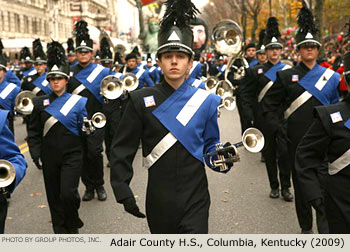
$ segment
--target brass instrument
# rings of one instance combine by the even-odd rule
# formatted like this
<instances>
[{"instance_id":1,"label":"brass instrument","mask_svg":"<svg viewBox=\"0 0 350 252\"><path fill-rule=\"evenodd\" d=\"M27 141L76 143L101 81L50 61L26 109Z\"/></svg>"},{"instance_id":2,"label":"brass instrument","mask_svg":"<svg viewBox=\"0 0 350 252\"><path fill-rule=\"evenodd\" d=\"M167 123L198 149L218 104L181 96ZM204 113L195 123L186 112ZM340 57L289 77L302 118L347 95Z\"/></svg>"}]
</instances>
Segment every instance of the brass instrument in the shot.
<instances>
[{"instance_id":1,"label":"brass instrument","mask_svg":"<svg viewBox=\"0 0 350 252\"><path fill-rule=\"evenodd\" d=\"M134 90L138 87L138 79L136 75L132 73L125 73L123 76L121 81L122 81L123 88L127 91L130 92Z\"/></svg>"},{"instance_id":2,"label":"brass instrument","mask_svg":"<svg viewBox=\"0 0 350 252\"><path fill-rule=\"evenodd\" d=\"M8 193L7 192L6 186L7 187L14 181L16 176L15 169L12 163L6 160L1 159L0 162L0 193L4 194Z\"/></svg>"},{"instance_id":3,"label":"brass instrument","mask_svg":"<svg viewBox=\"0 0 350 252\"><path fill-rule=\"evenodd\" d=\"M242 141L235 144L231 144L230 146L223 146L222 144L218 144L216 150L204 156L209 157L209 161L212 168L219 168L220 171L224 171L229 169L226 163L232 163L241 161L238 153L237 148L244 146L247 151L254 153L260 152L263 149L265 142L263 134L258 129L254 128L249 128L243 132Z\"/></svg>"},{"instance_id":4,"label":"brass instrument","mask_svg":"<svg viewBox=\"0 0 350 252\"><path fill-rule=\"evenodd\" d=\"M100 94L109 100L113 100L119 98L123 93L123 88L122 83L118 77L112 75L108 75L101 81L100 88Z\"/></svg>"},{"instance_id":5,"label":"brass instrument","mask_svg":"<svg viewBox=\"0 0 350 252\"><path fill-rule=\"evenodd\" d=\"M100 112L96 112L92 117L91 120L90 120L85 117L83 118L83 122L82 131L86 133L88 135L92 134L96 129L97 128L103 128L105 125L107 121L106 117L104 114Z\"/></svg>"},{"instance_id":6,"label":"brass instrument","mask_svg":"<svg viewBox=\"0 0 350 252\"><path fill-rule=\"evenodd\" d=\"M224 107L226 109L230 111L234 110L236 106L236 102L234 98L235 97L230 96L226 96L226 98L225 96L223 100L222 98L222 101L218 108Z\"/></svg>"},{"instance_id":7,"label":"brass instrument","mask_svg":"<svg viewBox=\"0 0 350 252\"><path fill-rule=\"evenodd\" d=\"M211 91L214 90L214 92L219 82L219 79L218 78L214 76L212 76L208 77L204 82L205 82L205 88L207 91Z\"/></svg>"},{"instance_id":8,"label":"brass instrument","mask_svg":"<svg viewBox=\"0 0 350 252\"><path fill-rule=\"evenodd\" d=\"M30 91L21 91L16 97L15 102L15 106L14 108L16 112L22 115L27 115L31 114L34 107L34 105L32 99L36 96Z\"/></svg>"}]
</instances>

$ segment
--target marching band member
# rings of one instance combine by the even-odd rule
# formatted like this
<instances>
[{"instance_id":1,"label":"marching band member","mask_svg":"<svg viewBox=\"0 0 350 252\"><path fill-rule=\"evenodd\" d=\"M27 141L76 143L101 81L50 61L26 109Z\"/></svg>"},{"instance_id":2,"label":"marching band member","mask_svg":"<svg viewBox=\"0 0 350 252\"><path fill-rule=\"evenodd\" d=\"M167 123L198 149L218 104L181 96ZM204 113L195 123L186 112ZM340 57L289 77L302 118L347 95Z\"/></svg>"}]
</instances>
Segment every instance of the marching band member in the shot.
<instances>
[{"instance_id":1,"label":"marching band member","mask_svg":"<svg viewBox=\"0 0 350 252\"><path fill-rule=\"evenodd\" d=\"M245 46L244 50L244 54L247 61L249 65L249 67L256 66L254 65L258 64L258 60L256 58L256 50L255 43L249 43L249 44Z\"/></svg>"},{"instance_id":2,"label":"marching band member","mask_svg":"<svg viewBox=\"0 0 350 252\"><path fill-rule=\"evenodd\" d=\"M349 156L350 142L350 96L348 95L343 102L334 105L322 106L316 107L314 111L314 119L310 127L298 145L296 153L296 170L302 192L315 208L321 207L325 207L326 215L329 227L329 232L333 234L345 233L350 234L350 218L349 214L350 208L349 198L350 194L350 160ZM344 57L345 78L350 85L350 52L347 52ZM325 180L325 194L320 189L319 173L321 173L327 173ZM328 167L322 164L328 158Z\"/></svg>"},{"instance_id":3,"label":"marching band member","mask_svg":"<svg viewBox=\"0 0 350 252\"><path fill-rule=\"evenodd\" d=\"M20 87L21 85L21 81L19 79L9 66L8 65L7 70L5 76L5 80L10 83L13 83ZM9 60L6 54L5 54L1 51L5 48L4 47L2 43L1 38L0 41L0 57L3 57L8 64Z\"/></svg>"},{"instance_id":4,"label":"marching band member","mask_svg":"<svg viewBox=\"0 0 350 252\"><path fill-rule=\"evenodd\" d=\"M0 59L0 110L8 110L9 112L9 127L13 134L14 132L14 127L13 123L15 111L14 110L16 97L20 91L20 89L16 84L7 82L5 79L6 71L7 71L6 64L7 63L5 58L1 54Z\"/></svg>"},{"instance_id":5,"label":"marching band member","mask_svg":"<svg viewBox=\"0 0 350 252\"><path fill-rule=\"evenodd\" d=\"M279 189L281 185L281 194L285 201L292 201L293 197L289 190L291 186L290 177L291 170L290 165L287 159L287 151L285 148L281 148L277 134L277 124L272 125L266 119L263 114L262 104L266 93L276 79L277 72L283 70L290 68L290 66L284 64L280 61L280 57L282 50L281 35L279 31L277 18L273 17L269 17L267 24L266 33L263 39L263 43L268 60L267 63L261 65L259 64L252 67L248 68L244 85L242 85L241 90L243 104L248 104L253 107L254 122L254 126L262 131L266 142L262 152L265 162L271 191L269 195L270 198L279 198L280 194Z\"/></svg>"},{"instance_id":6,"label":"marching band member","mask_svg":"<svg viewBox=\"0 0 350 252\"><path fill-rule=\"evenodd\" d=\"M12 133L9 129L7 120L8 112L4 110L0 110L0 161L3 160L9 161L15 168L15 179L10 185L5 188L8 193L12 193L26 174L27 164L24 158L15 142L14 137ZM7 217L7 210L8 206L6 193L2 193L0 190L0 234L4 234L6 215ZM0 185L1 188L1 182Z\"/></svg>"},{"instance_id":7,"label":"marching band member","mask_svg":"<svg viewBox=\"0 0 350 252\"><path fill-rule=\"evenodd\" d=\"M125 58L126 62L126 66L124 66L123 75L128 72L135 74L138 79L139 83L138 88L136 89L140 89L146 86L147 87L151 87L155 85L151 78L150 78L149 74L144 68L140 68L138 67L137 58L138 57L136 53L132 52L128 54L127 54Z\"/></svg>"},{"instance_id":8,"label":"marching band member","mask_svg":"<svg viewBox=\"0 0 350 252\"><path fill-rule=\"evenodd\" d=\"M34 66L36 70L36 73L32 75L29 75L23 78L22 89L23 90L28 90L34 93L36 96L47 95L52 93L52 91L48 82L46 78L47 58L43 50L42 45L40 41L40 39L37 39L33 41L33 46Z\"/></svg>"},{"instance_id":9,"label":"marching band member","mask_svg":"<svg viewBox=\"0 0 350 252\"><path fill-rule=\"evenodd\" d=\"M71 67L78 64L78 60L77 62L74 46L74 42L72 38L69 38L67 41L67 51L69 66Z\"/></svg>"},{"instance_id":10,"label":"marching band member","mask_svg":"<svg viewBox=\"0 0 350 252\"><path fill-rule=\"evenodd\" d=\"M86 21L81 20L76 23L75 29L77 34L76 37L76 56L79 63L76 65L70 68L70 77L67 91L73 94L78 94L88 99L86 107L89 117L91 117L94 113L103 111L103 106L104 102L103 98L100 94L100 83L104 77L108 76L111 70L98 64L92 63L93 49L93 42L89 35ZM99 200L102 201L106 200L107 196L104 187L103 158L102 153L103 151L104 129L97 129L92 137L84 138L84 152L82 176L82 181L86 188L85 192L82 198L83 201L89 201L93 199L96 191Z\"/></svg>"},{"instance_id":11,"label":"marching band member","mask_svg":"<svg viewBox=\"0 0 350 252\"><path fill-rule=\"evenodd\" d=\"M295 164L295 155L297 146L312 122L312 111L315 106L334 104L339 102L339 96L337 91L340 75L329 69L323 68L317 64L317 58L321 44L318 38L318 31L315 25L311 11L307 8L303 6L298 15L298 20L299 30L296 36L297 48L301 58L301 62L293 68L278 72L276 80L272 86L264 96L263 104L263 108L266 119L280 126L279 131L288 138L288 146L289 161L292 166L292 178L294 191L296 210L299 224L303 233L312 233L312 209L306 194L301 190L299 180L296 175ZM328 233L328 225L324 215L324 209L316 208L318 233ZM320 173L319 177L325 176ZM282 122L279 118L283 118Z\"/></svg>"},{"instance_id":12,"label":"marching band member","mask_svg":"<svg viewBox=\"0 0 350 252\"><path fill-rule=\"evenodd\" d=\"M157 57L164 74L164 81L154 87L142 89L130 93L128 105L119 125L120 132L113 140L111 156L111 182L117 202L123 204L126 211L139 218L145 218L144 214L140 212L129 184L133 176L132 164L141 139L143 149L144 165L148 170L148 181L146 201L147 220L151 233L207 233L210 201L207 178L203 162L203 155L214 150L219 142L219 130L217 120L217 108L220 103L220 97L186 84L185 79L192 67L194 54L192 49L193 39L192 31L189 25L189 18L193 17L197 10L190 0L167 0L167 7L158 36L158 46ZM227 169L221 172L228 172L234 163L228 163Z\"/></svg>"},{"instance_id":13,"label":"marching band member","mask_svg":"<svg viewBox=\"0 0 350 252\"><path fill-rule=\"evenodd\" d=\"M267 62L267 58L265 50L265 45L264 47L263 41L265 34L266 30L264 29L262 29L259 34L259 43L257 47L256 54L256 55L258 62L257 64L261 64L261 65Z\"/></svg>"},{"instance_id":14,"label":"marching band member","mask_svg":"<svg viewBox=\"0 0 350 252\"><path fill-rule=\"evenodd\" d=\"M60 43L54 41L48 45L48 69L47 78L53 91L50 95L39 96L33 99L34 108L31 115L28 130L28 143L32 159L36 165L40 165L41 160L47 199L49 205L52 221L53 230L55 234L70 233L78 233L78 229L82 227L83 223L79 217L78 211L80 204L80 197L78 192L78 188L82 167L83 153L82 128L84 120L88 115L86 110L87 98L67 93L66 88L69 77L69 67L65 57L65 51Z\"/></svg>"},{"instance_id":15,"label":"marching band member","mask_svg":"<svg viewBox=\"0 0 350 252\"><path fill-rule=\"evenodd\" d=\"M19 70L18 77L21 81L25 76L36 74L36 70L33 65L33 61L31 53L28 47L23 47L20 52L20 60L22 60L23 61L25 66Z\"/></svg>"}]
</instances>

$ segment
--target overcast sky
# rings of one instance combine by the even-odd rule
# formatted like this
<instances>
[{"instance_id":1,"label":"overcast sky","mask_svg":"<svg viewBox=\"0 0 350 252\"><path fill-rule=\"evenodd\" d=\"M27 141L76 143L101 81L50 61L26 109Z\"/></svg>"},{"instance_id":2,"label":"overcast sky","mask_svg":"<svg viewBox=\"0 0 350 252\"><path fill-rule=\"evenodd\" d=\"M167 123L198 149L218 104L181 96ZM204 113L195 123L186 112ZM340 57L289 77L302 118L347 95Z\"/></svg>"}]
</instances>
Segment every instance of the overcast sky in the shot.
<instances>
[{"instance_id":1,"label":"overcast sky","mask_svg":"<svg viewBox=\"0 0 350 252\"><path fill-rule=\"evenodd\" d=\"M197 6L195 7L200 8L207 4L209 1L210 0L192 0L192 2Z\"/></svg>"}]
</instances>

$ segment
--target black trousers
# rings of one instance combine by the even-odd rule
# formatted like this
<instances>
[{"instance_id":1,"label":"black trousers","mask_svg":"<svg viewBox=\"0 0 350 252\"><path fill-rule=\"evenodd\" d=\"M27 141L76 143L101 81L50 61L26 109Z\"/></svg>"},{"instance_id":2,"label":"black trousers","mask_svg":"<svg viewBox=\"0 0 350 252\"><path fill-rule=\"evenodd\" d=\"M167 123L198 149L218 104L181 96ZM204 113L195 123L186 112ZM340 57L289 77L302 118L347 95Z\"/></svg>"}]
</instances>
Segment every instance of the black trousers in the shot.
<instances>
[{"instance_id":1,"label":"black trousers","mask_svg":"<svg viewBox=\"0 0 350 252\"><path fill-rule=\"evenodd\" d=\"M80 206L80 196L78 192L78 187L81 173L82 157L82 151L74 151L64 155L59 155L51 152L43 153L42 158L44 180L48 203L49 205L54 233L66 233L66 229L74 229L83 227L83 223L79 217L78 210Z\"/></svg>"},{"instance_id":2,"label":"black trousers","mask_svg":"<svg viewBox=\"0 0 350 252\"><path fill-rule=\"evenodd\" d=\"M243 132L247 129L251 127L252 127L252 115L250 109L250 108L244 106L247 106L242 103L242 99L238 91L236 98L236 104L238 111L240 119L241 127L241 133L243 136Z\"/></svg>"},{"instance_id":3,"label":"black trousers","mask_svg":"<svg viewBox=\"0 0 350 252\"><path fill-rule=\"evenodd\" d=\"M282 145L278 141L276 133L270 133L263 131L264 136L265 140L265 146L262 152L264 158L268 176L269 181L271 189L278 189L281 184L281 190L291 188L291 183L290 179L291 177L291 173L290 162L289 164L287 149L278 147Z\"/></svg>"},{"instance_id":4,"label":"black trousers","mask_svg":"<svg viewBox=\"0 0 350 252\"><path fill-rule=\"evenodd\" d=\"M295 205L296 211L297 216L299 224L302 230L311 230L313 225L312 204L306 200L300 186L300 183L296 174L295 165L295 157L297 144L293 143L289 147L289 159L292 166L292 179L294 190ZM322 209L320 212L316 211L316 219L317 223L318 233L323 234L329 233L328 222L325 213L325 209Z\"/></svg>"},{"instance_id":5,"label":"black trousers","mask_svg":"<svg viewBox=\"0 0 350 252\"><path fill-rule=\"evenodd\" d=\"M103 158L102 152L103 152L104 128L101 129L95 129L94 135L84 138L83 149L83 156L82 181L85 186L87 190L92 190L100 186L104 185Z\"/></svg>"},{"instance_id":6,"label":"black trousers","mask_svg":"<svg viewBox=\"0 0 350 252\"><path fill-rule=\"evenodd\" d=\"M7 215L7 210L8 208L6 195L4 194L0 194L0 234L4 234L5 227L5 223Z\"/></svg>"}]
</instances>

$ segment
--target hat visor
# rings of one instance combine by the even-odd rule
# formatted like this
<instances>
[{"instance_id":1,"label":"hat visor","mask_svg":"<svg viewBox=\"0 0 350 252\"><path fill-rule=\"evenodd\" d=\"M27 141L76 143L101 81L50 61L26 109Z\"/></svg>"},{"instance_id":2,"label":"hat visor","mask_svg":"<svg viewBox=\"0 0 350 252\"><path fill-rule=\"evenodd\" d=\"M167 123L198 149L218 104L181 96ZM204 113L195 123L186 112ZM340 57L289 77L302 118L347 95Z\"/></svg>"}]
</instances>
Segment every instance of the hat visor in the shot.
<instances>
[{"instance_id":1,"label":"hat visor","mask_svg":"<svg viewBox=\"0 0 350 252\"><path fill-rule=\"evenodd\" d=\"M7 71L7 69L5 65L1 64L0 65L0 70L4 70Z\"/></svg>"},{"instance_id":2,"label":"hat visor","mask_svg":"<svg viewBox=\"0 0 350 252\"><path fill-rule=\"evenodd\" d=\"M319 48L321 45L321 43L316 40L314 40L308 39L310 40L305 40L300 42L300 43L297 44L297 48L312 46L315 46Z\"/></svg>"},{"instance_id":3,"label":"hat visor","mask_svg":"<svg viewBox=\"0 0 350 252\"><path fill-rule=\"evenodd\" d=\"M69 79L69 77L66 73L59 71L53 71L55 72L51 72L47 73L46 79L49 81L52 78L59 78L63 77Z\"/></svg>"},{"instance_id":4,"label":"hat visor","mask_svg":"<svg viewBox=\"0 0 350 252\"><path fill-rule=\"evenodd\" d=\"M34 61L34 65L38 65L47 64L47 61L43 60L36 60L38 61Z\"/></svg>"},{"instance_id":5,"label":"hat visor","mask_svg":"<svg viewBox=\"0 0 350 252\"><path fill-rule=\"evenodd\" d=\"M282 49L283 47L284 46L280 43L270 43L265 46L265 50L270 49Z\"/></svg>"},{"instance_id":6,"label":"hat visor","mask_svg":"<svg viewBox=\"0 0 350 252\"><path fill-rule=\"evenodd\" d=\"M90 47L84 46L80 46L76 48L76 51L81 52L91 52L94 50Z\"/></svg>"},{"instance_id":7,"label":"hat visor","mask_svg":"<svg viewBox=\"0 0 350 252\"><path fill-rule=\"evenodd\" d=\"M195 56L193 50L189 47L180 43L167 43L169 44L165 44L159 47L157 52L157 56L159 59L159 55L163 53L170 52L182 52L187 54L191 57Z\"/></svg>"}]
</instances>

